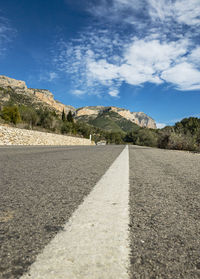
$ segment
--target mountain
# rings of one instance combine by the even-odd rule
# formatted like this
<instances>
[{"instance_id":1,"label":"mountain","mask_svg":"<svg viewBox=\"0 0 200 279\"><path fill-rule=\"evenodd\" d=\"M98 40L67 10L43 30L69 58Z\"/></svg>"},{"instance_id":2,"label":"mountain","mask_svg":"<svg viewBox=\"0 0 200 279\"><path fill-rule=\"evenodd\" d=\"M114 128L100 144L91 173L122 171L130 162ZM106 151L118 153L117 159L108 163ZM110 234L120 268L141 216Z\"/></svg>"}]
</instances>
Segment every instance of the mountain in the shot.
<instances>
[{"instance_id":1,"label":"mountain","mask_svg":"<svg viewBox=\"0 0 200 279\"><path fill-rule=\"evenodd\" d=\"M54 99L53 94L49 90L43 89L36 89L28 88L24 81L17 80L4 76L0 76L0 105L4 105L9 102L16 104L21 104L34 106L36 108L47 108L55 111L62 114L63 109L67 113L71 110L74 116L77 121L83 121L88 123L92 125L106 130L120 132L124 131L125 132L136 127L136 124L140 126L149 128L156 129L156 124L154 120L143 112L130 112L129 110L112 106L107 107L101 106L90 106L79 108L77 109L69 105L65 105Z\"/></svg>"},{"instance_id":2,"label":"mountain","mask_svg":"<svg viewBox=\"0 0 200 279\"><path fill-rule=\"evenodd\" d=\"M37 108L41 107L50 109L60 113L62 114L63 108L66 113L70 111L70 109L73 113L77 110L73 107L68 105L65 105L60 102L56 100L55 100L53 95L49 90L43 89L37 89L27 88L27 87L24 81L17 80L4 76L0 76L0 104L2 105L7 102L11 102L17 104L32 105Z\"/></svg>"},{"instance_id":3,"label":"mountain","mask_svg":"<svg viewBox=\"0 0 200 279\"><path fill-rule=\"evenodd\" d=\"M127 127L122 130L127 131L128 126L132 126L130 124L136 124L142 127L153 128L151 129L156 129L156 124L154 120L143 112L130 112L129 110L121 108L111 106L107 107L101 106L88 106L90 107L85 107L77 109L76 112L76 119L95 124L99 124L97 126L101 128L103 128L103 119L107 119L107 123L109 117L115 122L120 120L121 122L126 121L129 125L127 123ZM112 118L114 117L115 119Z\"/></svg>"}]
</instances>

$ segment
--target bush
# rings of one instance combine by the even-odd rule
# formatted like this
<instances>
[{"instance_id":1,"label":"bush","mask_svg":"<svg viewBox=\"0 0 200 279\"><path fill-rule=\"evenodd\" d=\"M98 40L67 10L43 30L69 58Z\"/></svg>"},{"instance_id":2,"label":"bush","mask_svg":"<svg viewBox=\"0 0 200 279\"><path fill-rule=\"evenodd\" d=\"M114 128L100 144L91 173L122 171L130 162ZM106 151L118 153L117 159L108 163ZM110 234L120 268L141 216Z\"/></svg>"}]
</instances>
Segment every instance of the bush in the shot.
<instances>
[{"instance_id":1,"label":"bush","mask_svg":"<svg viewBox=\"0 0 200 279\"><path fill-rule=\"evenodd\" d=\"M54 116L52 112L46 109L44 110L41 109L37 111L37 113L39 117L38 125L44 127L42 128L51 129L53 128L53 124Z\"/></svg>"},{"instance_id":2,"label":"bush","mask_svg":"<svg viewBox=\"0 0 200 279\"><path fill-rule=\"evenodd\" d=\"M169 140L167 146L168 149L184 150L188 150L193 151L197 150L197 146L194 139L191 135L187 135L181 134L173 133L169 136Z\"/></svg>"},{"instance_id":3,"label":"bush","mask_svg":"<svg viewBox=\"0 0 200 279\"><path fill-rule=\"evenodd\" d=\"M67 121L63 123L61 127L61 132L62 134L66 134L73 133L73 124L69 122L68 123Z\"/></svg>"},{"instance_id":4,"label":"bush","mask_svg":"<svg viewBox=\"0 0 200 279\"><path fill-rule=\"evenodd\" d=\"M6 106L8 107L4 107L1 113L2 118L6 121L15 124L15 125L21 121L21 119L18 107L16 106Z\"/></svg>"},{"instance_id":5,"label":"bush","mask_svg":"<svg viewBox=\"0 0 200 279\"><path fill-rule=\"evenodd\" d=\"M146 128L138 128L137 130L130 132L125 136L125 141L127 142L131 142L134 144L143 146L147 146L156 147L158 143L158 136L157 131Z\"/></svg>"},{"instance_id":6,"label":"bush","mask_svg":"<svg viewBox=\"0 0 200 279\"><path fill-rule=\"evenodd\" d=\"M158 137L155 131L145 128L141 129L138 132L136 143L138 145L154 147L157 147L158 139Z\"/></svg>"},{"instance_id":7,"label":"bush","mask_svg":"<svg viewBox=\"0 0 200 279\"><path fill-rule=\"evenodd\" d=\"M37 125L39 121L39 116L35 110L36 109L30 108L32 107L20 106L19 109L22 121L26 122L27 124L28 122L29 128L33 128L32 127Z\"/></svg>"}]
</instances>

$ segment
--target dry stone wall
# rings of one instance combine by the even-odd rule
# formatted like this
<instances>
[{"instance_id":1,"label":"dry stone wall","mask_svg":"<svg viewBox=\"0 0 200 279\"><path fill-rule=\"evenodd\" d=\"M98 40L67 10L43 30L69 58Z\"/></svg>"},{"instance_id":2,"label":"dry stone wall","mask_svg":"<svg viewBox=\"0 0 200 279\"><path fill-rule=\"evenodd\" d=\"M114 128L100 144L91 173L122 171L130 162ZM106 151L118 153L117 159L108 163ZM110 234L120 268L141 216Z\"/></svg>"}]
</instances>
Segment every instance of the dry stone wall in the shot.
<instances>
[{"instance_id":1,"label":"dry stone wall","mask_svg":"<svg viewBox=\"0 0 200 279\"><path fill-rule=\"evenodd\" d=\"M79 138L74 137L55 134L36 131L30 130L21 129L10 127L4 126L0 126L0 145L93 145L93 143L89 139Z\"/></svg>"}]
</instances>

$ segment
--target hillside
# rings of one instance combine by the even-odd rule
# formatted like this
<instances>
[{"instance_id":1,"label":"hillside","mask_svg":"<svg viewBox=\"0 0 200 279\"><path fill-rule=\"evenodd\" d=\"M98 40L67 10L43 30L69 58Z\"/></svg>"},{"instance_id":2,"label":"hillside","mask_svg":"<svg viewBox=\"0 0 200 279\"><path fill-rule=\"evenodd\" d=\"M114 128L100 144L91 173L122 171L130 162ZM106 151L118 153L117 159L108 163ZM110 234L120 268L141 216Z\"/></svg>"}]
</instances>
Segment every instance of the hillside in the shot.
<instances>
[{"instance_id":1,"label":"hillside","mask_svg":"<svg viewBox=\"0 0 200 279\"><path fill-rule=\"evenodd\" d=\"M49 90L43 89L38 89L28 88L25 82L17 80L4 76L0 76L0 105L2 106L9 103L20 105L32 106L36 109L42 108L43 109L47 108L61 115L62 112L68 113L70 111L72 112L76 120L80 120L100 128L111 131L126 131L135 127L135 123L141 127L145 127L149 128L156 129L156 124L154 120L143 112L131 112L128 110L111 106L109 107L100 106L86 107L79 108L77 109L69 105L65 105L54 99L53 94Z\"/></svg>"},{"instance_id":2,"label":"hillside","mask_svg":"<svg viewBox=\"0 0 200 279\"><path fill-rule=\"evenodd\" d=\"M118 132L122 133L134 130L138 128L138 125L129 120L126 119L117 113L113 111L105 111L101 113L99 113L94 119L94 117L90 115L90 116L85 115L77 117L78 120L81 121L88 123L96 127L103 129L107 131L114 132Z\"/></svg>"},{"instance_id":3,"label":"hillside","mask_svg":"<svg viewBox=\"0 0 200 279\"><path fill-rule=\"evenodd\" d=\"M156 127L154 120L142 112L131 112L123 108L98 106L83 107L76 109L74 107L65 105L55 100L53 95L50 91L41 89L28 89L24 81L19 81L2 76L0 76L0 124L10 125L15 127L67 135L72 135L78 137L83 137L89 139L92 134L92 140L96 142L104 140L108 143L120 144L127 143L145 146L150 146L169 149L187 150L194 151L200 151L200 119L194 117L186 118L172 126L169 126L162 129L155 129Z\"/></svg>"},{"instance_id":4,"label":"hillside","mask_svg":"<svg viewBox=\"0 0 200 279\"><path fill-rule=\"evenodd\" d=\"M27 88L27 87L24 81L20 81L10 78L4 76L0 76L0 105L5 105L3 104L11 103L21 105L30 105L35 107L33 108L47 108L53 111L60 113L62 114L63 108L66 113L71 110L73 112L75 112L75 108L71 106L65 105L56 100L55 100L53 95L49 90L43 89L37 89Z\"/></svg>"},{"instance_id":5,"label":"hillside","mask_svg":"<svg viewBox=\"0 0 200 279\"><path fill-rule=\"evenodd\" d=\"M101 118L101 123L103 120L103 118L107 119L110 116L116 115L120 116L116 118L117 121L120 117L120 119L124 119L124 124L126 120L127 122L127 127L130 126L130 122L136 124L141 127L156 129L156 124L154 120L143 112L130 112L129 110L112 106L107 107L101 106L86 106L88 107L83 107L76 110L76 119L80 119L84 121L90 120L88 121L92 122L90 121L96 119L96 121L91 121L94 123L99 123L99 118ZM115 114L110 114L107 112L112 112ZM105 117L102 117L102 115L105 115Z\"/></svg>"}]
</instances>

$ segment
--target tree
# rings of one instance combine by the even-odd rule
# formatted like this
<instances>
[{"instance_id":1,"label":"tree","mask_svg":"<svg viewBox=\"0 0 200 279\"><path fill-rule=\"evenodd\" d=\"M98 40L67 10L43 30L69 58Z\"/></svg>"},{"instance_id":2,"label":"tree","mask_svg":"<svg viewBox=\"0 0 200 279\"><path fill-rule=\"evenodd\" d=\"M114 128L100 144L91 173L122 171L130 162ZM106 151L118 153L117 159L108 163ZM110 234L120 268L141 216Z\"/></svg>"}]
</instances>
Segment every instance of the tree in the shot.
<instances>
[{"instance_id":1,"label":"tree","mask_svg":"<svg viewBox=\"0 0 200 279\"><path fill-rule=\"evenodd\" d=\"M16 125L18 123L22 120L21 119L18 107L16 106L6 106L8 107L4 107L1 114L3 119Z\"/></svg>"},{"instance_id":2,"label":"tree","mask_svg":"<svg viewBox=\"0 0 200 279\"><path fill-rule=\"evenodd\" d=\"M63 107L62 116L62 121L65 122L66 121L66 117L65 112Z\"/></svg>"},{"instance_id":3,"label":"tree","mask_svg":"<svg viewBox=\"0 0 200 279\"><path fill-rule=\"evenodd\" d=\"M37 111L39 118L38 126L39 125L43 127L43 128L50 129L52 128L52 126L54 118L52 112L46 109L44 110L40 109Z\"/></svg>"},{"instance_id":4,"label":"tree","mask_svg":"<svg viewBox=\"0 0 200 279\"><path fill-rule=\"evenodd\" d=\"M71 110L70 110L67 115L67 121L69 122L73 122L74 121L73 118Z\"/></svg>"},{"instance_id":5,"label":"tree","mask_svg":"<svg viewBox=\"0 0 200 279\"><path fill-rule=\"evenodd\" d=\"M19 109L22 120L23 121L29 124L29 127L32 128L32 127L37 125L39 120L39 117L35 109L31 107L24 106L20 106Z\"/></svg>"}]
</instances>

